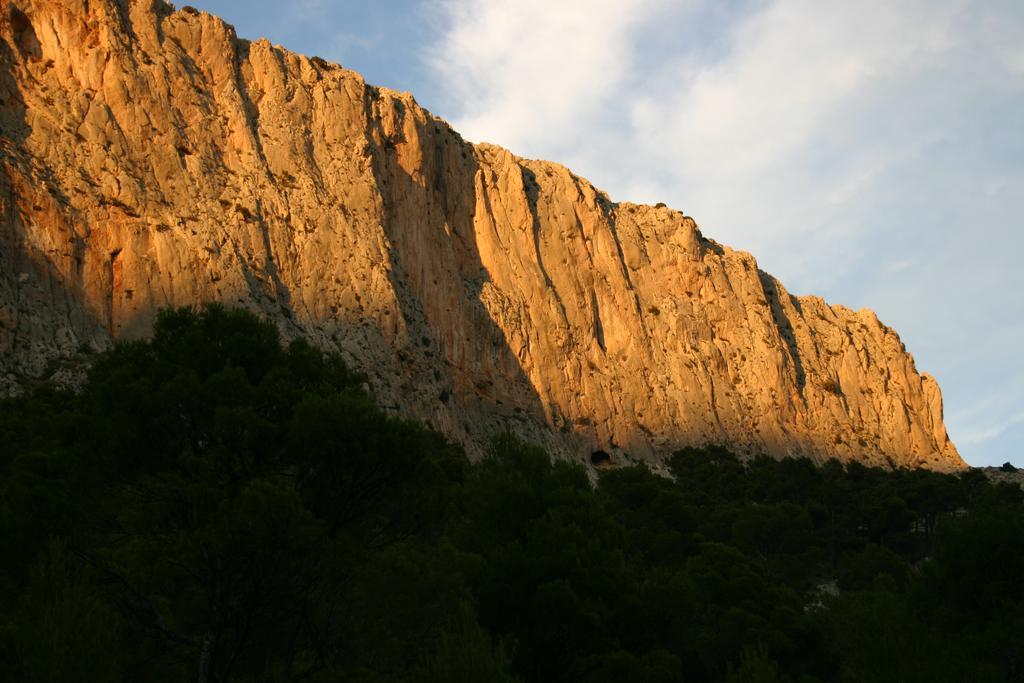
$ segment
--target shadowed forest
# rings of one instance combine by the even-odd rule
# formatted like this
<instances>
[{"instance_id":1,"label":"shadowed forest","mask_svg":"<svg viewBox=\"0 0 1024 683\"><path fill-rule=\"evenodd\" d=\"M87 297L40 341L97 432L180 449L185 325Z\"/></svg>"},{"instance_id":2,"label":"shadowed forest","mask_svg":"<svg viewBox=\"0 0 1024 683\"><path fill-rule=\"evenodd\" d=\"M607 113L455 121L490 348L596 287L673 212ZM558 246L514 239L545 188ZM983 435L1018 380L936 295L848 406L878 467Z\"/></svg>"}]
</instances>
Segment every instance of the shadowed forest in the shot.
<instances>
[{"instance_id":1,"label":"shadowed forest","mask_svg":"<svg viewBox=\"0 0 1024 683\"><path fill-rule=\"evenodd\" d=\"M602 471L595 486L581 465L551 461L543 451L504 435L494 439L489 457L477 463L427 428L385 416L342 361L299 340L284 346L273 326L241 310L163 311L151 341L123 343L95 358L87 381L77 394L45 387L0 404L0 665L11 681L280 681L523 682L1024 681L1024 490L971 471L959 476L761 458L743 462L721 448L684 449L671 459L674 480L653 475L643 466Z\"/></svg>"}]
</instances>

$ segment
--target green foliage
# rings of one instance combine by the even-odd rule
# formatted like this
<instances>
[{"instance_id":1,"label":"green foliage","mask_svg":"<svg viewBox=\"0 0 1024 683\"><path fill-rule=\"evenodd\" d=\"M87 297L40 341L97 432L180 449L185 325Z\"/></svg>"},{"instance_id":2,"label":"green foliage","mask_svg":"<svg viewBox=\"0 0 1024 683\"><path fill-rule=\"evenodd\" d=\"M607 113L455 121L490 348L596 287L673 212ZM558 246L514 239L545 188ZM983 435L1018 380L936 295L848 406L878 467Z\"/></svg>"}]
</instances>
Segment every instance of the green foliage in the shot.
<instances>
[{"instance_id":1,"label":"green foliage","mask_svg":"<svg viewBox=\"0 0 1024 683\"><path fill-rule=\"evenodd\" d=\"M174 680L199 676L207 680L289 678L356 663L356 634L379 622L356 619L349 607L360 603L366 569L382 565L394 573L409 560L393 549L410 537L434 538L466 462L459 452L419 426L386 418L360 388L362 377L300 340L283 347L273 326L247 313L212 307L200 311L165 311L159 316L152 341L120 344L98 359L80 396L45 393L2 404L0 430L12 446L4 455L2 536L4 597L31 588L27 604L5 597L3 607L19 609L2 651L12 660L26 661L28 679L68 679L61 663L80 654L70 645L97 641L88 648L111 667L86 678ZM37 565L56 541L79 566L59 589L34 589L44 577L51 583L63 575ZM436 585L408 585L410 604L436 592ZM23 644L23 635L41 631L52 636ZM458 592L437 599L464 599Z\"/></svg>"},{"instance_id":2,"label":"green foliage","mask_svg":"<svg viewBox=\"0 0 1024 683\"><path fill-rule=\"evenodd\" d=\"M780 680L777 665L770 657L764 647L754 647L746 646L742 651L739 658L739 664L736 668L731 667L726 678L726 683L776 683Z\"/></svg>"},{"instance_id":3,"label":"green foliage","mask_svg":"<svg viewBox=\"0 0 1024 683\"><path fill-rule=\"evenodd\" d=\"M894 580L899 587L906 586L911 569L908 563L899 555L886 547L869 543L862 551L855 553L845 553L840 559L837 571L838 587L843 590L862 590L870 587L877 577L884 575Z\"/></svg>"},{"instance_id":4,"label":"green foliage","mask_svg":"<svg viewBox=\"0 0 1024 683\"><path fill-rule=\"evenodd\" d=\"M17 616L9 626L11 642L19 664L6 670L28 680L57 682L70 680L117 681L123 678L123 660L119 649L123 636L121 621L115 611L104 601L94 582L61 542L54 540L40 554L27 590L15 606Z\"/></svg>"},{"instance_id":5,"label":"green foliage","mask_svg":"<svg viewBox=\"0 0 1024 683\"><path fill-rule=\"evenodd\" d=\"M833 653L840 663L839 680L855 682L939 681L974 680L967 673L976 663L960 659L965 653L955 653L958 644L937 635L916 615L906 595L899 593L890 577L882 576L867 590L842 594L834 600L825 621L831 630Z\"/></svg>"},{"instance_id":6,"label":"green foliage","mask_svg":"<svg viewBox=\"0 0 1024 683\"><path fill-rule=\"evenodd\" d=\"M463 603L448 627L441 632L435 650L427 656L413 672L412 680L418 683L476 683L483 681L498 683L513 683L517 680L509 673L507 656L502 646L496 646L487 632L481 628L471 608Z\"/></svg>"},{"instance_id":7,"label":"green foliage","mask_svg":"<svg viewBox=\"0 0 1024 683\"><path fill-rule=\"evenodd\" d=\"M245 312L214 308L161 312L152 341L121 344L99 357L79 395L44 389L0 405L0 666L10 680L403 681L609 681L861 681L1022 680L1024 671L1018 640L1024 629L1024 492L973 472L957 476L761 458L743 462L721 447L682 450L670 461L674 479L657 476L642 466L604 470L595 487L582 466L550 460L544 451L506 434L495 438L488 457L471 465L458 448L421 426L384 416L341 360L298 340L284 346L273 326Z\"/></svg>"}]
</instances>

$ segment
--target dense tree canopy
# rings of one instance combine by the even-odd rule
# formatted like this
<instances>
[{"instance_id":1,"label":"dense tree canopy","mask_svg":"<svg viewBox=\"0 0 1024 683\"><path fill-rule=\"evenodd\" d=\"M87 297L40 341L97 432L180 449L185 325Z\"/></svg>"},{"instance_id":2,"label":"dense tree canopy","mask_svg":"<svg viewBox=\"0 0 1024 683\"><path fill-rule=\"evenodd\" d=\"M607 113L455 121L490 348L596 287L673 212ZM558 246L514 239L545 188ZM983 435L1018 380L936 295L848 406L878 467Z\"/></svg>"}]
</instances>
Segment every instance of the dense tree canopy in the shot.
<instances>
[{"instance_id":1,"label":"dense tree canopy","mask_svg":"<svg viewBox=\"0 0 1024 683\"><path fill-rule=\"evenodd\" d=\"M1024 506L1020 489L973 472L960 476L759 458L742 462L722 448L683 449L671 460L673 479L656 476L643 466L606 470L594 485L581 465L550 461L546 452L498 434L486 459L470 464L459 449L420 425L386 417L362 388L364 378L301 340L283 346L273 326L245 312L212 308L162 312L151 341L125 343L98 357L78 394L44 388L0 404L0 665L10 680L391 681L1007 681L1024 679Z\"/></svg>"}]
</instances>

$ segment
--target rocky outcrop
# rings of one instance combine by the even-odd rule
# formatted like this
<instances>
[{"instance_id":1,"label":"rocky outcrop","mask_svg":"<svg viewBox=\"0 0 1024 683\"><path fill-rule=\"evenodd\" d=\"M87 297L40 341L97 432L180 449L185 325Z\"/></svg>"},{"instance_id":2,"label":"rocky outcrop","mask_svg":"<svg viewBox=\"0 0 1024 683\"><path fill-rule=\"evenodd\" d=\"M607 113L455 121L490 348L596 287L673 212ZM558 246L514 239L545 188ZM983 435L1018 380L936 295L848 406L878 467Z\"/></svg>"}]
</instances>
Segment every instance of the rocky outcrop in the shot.
<instances>
[{"instance_id":1,"label":"rocky outcrop","mask_svg":"<svg viewBox=\"0 0 1024 683\"><path fill-rule=\"evenodd\" d=\"M857 312L810 297L793 297L751 257L704 238L692 219L670 208L618 203L559 164L521 159L495 145L471 145L407 94L368 86L357 73L259 41L243 41L219 18L187 8L177 11L157 0L0 0L0 371L10 391L116 339L146 335L158 308L218 301L250 307L275 319L285 334L304 334L368 372L384 407L428 422L474 451L496 430L511 429L567 457L585 460L604 450L613 464L658 458L679 445L721 442L743 452L855 459L866 463L953 469L964 466L943 426L940 390L931 377L919 374L896 334L865 309Z\"/></svg>"}]
</instances>

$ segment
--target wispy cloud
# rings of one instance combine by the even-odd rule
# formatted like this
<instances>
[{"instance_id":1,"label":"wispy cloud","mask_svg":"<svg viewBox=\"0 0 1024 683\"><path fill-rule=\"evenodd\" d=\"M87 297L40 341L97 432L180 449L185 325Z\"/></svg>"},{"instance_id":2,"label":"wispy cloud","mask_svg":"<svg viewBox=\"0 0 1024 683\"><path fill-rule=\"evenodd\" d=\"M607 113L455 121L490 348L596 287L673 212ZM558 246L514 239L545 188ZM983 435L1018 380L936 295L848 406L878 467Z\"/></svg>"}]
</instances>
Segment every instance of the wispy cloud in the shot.
<instances>
[{"instance_id":1,"label":"wispy cloud","mask_svg":"<svg viewBox=\"0 0 1024 683\"><path fill-rule=\"evenodd\" d=\"M449 28L439 48L431 52L429 60L448 90L448 98L460 110L455 122L462 133L472 140L498 142L527 154L566 145L566 139L577 139L572 133L582 122L600 121L600 113L632 69L632 36L638 25L665 4L666 0L521 0L514 2L471 2L467 0L443 0L437 4L446 17Z\"/></svg>"},{"instance_id":2,"label":"wispy cloud","mask_svg":"<svg viewBox=\"0 0 1024 683\"><path fill-rule=\"evenodd\" d=\"M1024 412L1012 416L997 425L973 431L968 430L963 433L960 438L961 445L971 445L988 442L995 439L1018 424L1024 423Z\"/></svg>"},{"instance_id":3,"label":"wispy cloud","mask_svg":"<svg viewBox=\"0 0 1024 683\"><path fill-rule=\"evenodd\" d=\"M965 0L832 2L816 0L697 0L681 3L653 0L503 3L440 0L445 29L428 56L440 89L450 93L445 107L467 138L498 142L524 155L562 160L621 199L668 202L694 215L710 235L753 253L796 291L812 291L851 306L870 306L900 331L923 368L937 375L944 389L954 441L960 433L968 460L985 461L985 434L1003 434L1024 401L1024 362L1015 350L1024 342L1024 277L1016 262L1024 242L1024 132L1019 113L1024 110L1024 5L1012 0L976 3Z\"/></svg>"}]
</instances>

